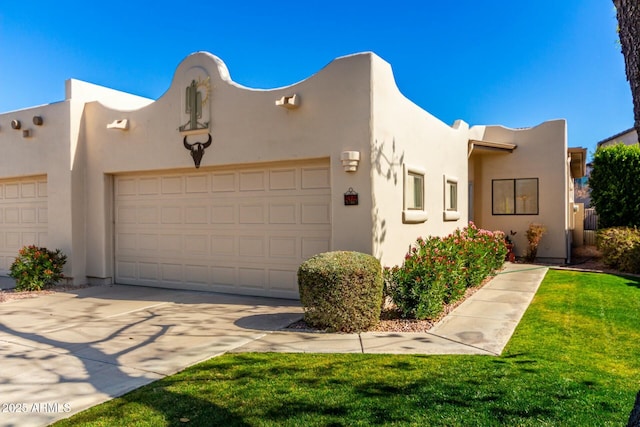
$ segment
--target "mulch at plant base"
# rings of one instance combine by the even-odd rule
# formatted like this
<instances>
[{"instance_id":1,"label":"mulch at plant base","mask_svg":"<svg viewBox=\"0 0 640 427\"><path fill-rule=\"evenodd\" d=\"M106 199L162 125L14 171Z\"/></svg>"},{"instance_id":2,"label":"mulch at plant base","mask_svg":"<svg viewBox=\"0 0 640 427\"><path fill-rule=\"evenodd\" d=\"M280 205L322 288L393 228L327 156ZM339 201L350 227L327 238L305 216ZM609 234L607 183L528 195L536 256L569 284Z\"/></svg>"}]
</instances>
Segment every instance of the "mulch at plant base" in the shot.
<instances>
[{"instance_id":1,"label":"mulch at plant base","mask_svg":"<svg viewBox=\"0 0 640 427\"><path fill-rule=\"evenodd\" d=\"M445 306L442 313L437 318L427 320L403 319L400 313L392 304L386 303L382 310L380 322L374 327L366 332L426 332L457 307L492 279L488 277L481 285L468 289L460 300ZM291 330L317 332L328 332L325 330L317 329L310 326L303 319L289 325L285 330Z\"/></svg>"},{"instance_id":2,"label":"mulch at plant base","mask_svg":"<svg viewBox=\"0 0 640 427\"><path fill-rule=\"evenodd\" d=\"M14 289L4 290L0 290L0 303L13 301L18 300L38 297L38 296L54 294L58 292L63 292L87 287L90 285L60 285L37 291L18 291Z\"/></svg>"}]
</instances>

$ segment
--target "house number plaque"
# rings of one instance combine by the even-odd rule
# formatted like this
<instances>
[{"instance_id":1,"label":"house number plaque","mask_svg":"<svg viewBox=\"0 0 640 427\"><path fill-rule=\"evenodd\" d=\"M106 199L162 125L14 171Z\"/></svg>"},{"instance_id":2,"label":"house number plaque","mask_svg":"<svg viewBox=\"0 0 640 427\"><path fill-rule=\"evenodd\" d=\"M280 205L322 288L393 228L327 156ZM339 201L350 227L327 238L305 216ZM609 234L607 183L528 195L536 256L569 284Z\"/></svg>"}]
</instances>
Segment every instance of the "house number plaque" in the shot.
<instances>
[{"instance_id":1,"label":"house number plaque","mask_svg":"<svg viewBox=\"0 0 640 427\"><path fill-rule=\"evenodd\" d=\"M350 187L346 193L344 193L344 205L358 205L358 193L353 190L354 189Z\"/></svg>"}]
</instances>

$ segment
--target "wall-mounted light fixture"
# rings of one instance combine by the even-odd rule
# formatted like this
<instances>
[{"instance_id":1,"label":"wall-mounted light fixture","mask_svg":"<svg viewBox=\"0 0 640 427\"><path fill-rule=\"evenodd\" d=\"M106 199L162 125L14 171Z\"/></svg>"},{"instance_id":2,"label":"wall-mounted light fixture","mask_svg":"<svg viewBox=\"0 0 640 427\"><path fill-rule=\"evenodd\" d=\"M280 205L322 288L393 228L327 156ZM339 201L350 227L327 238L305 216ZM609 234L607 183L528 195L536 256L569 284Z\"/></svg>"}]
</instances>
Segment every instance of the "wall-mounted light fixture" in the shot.
<instances>
[{"instance_id":1,"label":"wall-mounted light fixture","mask_svg":"<svg viewBox=\"0 0 640 427\"><path fill-rule=\"evenodd\" d=\"M343 167L346 172L353 172L357 171L357 169L360 159L360 151L344 151L341 155L341 159Z\"/></svg>"},{"instance_id":2,"label":"wall-mounted light fixture","mask_svg":"<svg viewBox=\"0 0 640 427\"><path fill-rule=\"evenodd\" d=\"M42 126L43 124L43 120L42 116L34 116L33 119L33 124L38 126Z\"/></svg>"},{"instance_id":3,"label":"wall-mounted light fixture","mask_svg":"<svg viewBox=\"0 0 640 427\"><path fill-rule=\"evenodd\" d=\"M129 124L128 119L121 119L119 120L115 120L111 123L107 124L106 128L109 129L129 130Z\"/></svg>"},{"instance_id":4,"label":"wall-mounted light fixture","mask_svg":"<svg viewBox=\"0 0 640 427\"><path fill-rule=\"evenodd\" d=\"M284 96L274 102L276 106L280 106L287 109L295 109L299 107L300 105L300 97L296 94L295 94L288 96Z\"/></svg>"},{"instance_id":5,"label":"wall-mounted light fixture","mask_svg":"<svg viewBox=\"0 0 640 427\"><path fill-rule=\"evenodd\" d=\"M15 119L11 121L11 125L12 129L17 130L19 130L21 127L21 122L19 120Z\"/></svg>"}]
</instances>

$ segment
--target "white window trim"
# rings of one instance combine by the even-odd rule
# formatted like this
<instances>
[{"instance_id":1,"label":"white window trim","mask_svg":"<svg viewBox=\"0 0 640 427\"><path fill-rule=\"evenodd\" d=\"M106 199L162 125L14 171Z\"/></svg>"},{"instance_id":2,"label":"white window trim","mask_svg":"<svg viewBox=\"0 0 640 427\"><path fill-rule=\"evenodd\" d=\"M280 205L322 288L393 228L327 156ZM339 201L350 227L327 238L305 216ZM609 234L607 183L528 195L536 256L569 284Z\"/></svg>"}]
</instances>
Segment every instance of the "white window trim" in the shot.
<instances>
[{"instance_id":1,"label":"white window trim","mask_svg":"<svg viewBox=\"0 0 640 427\"><path fill-rule=\"evenodd\" d=\"M425 208L426 206L426 169L411 165L403 164L403 204L402 219L403 223L425 223L428 219L428 213ZM423 194L422 193L423 210L409 209L409 199L407 194L407 190L409 187L410 174L418 175L422 175L423 179L422 180L423 186L422 190Z\"/></svg>"},{"instance_id":2,"label":"white window trim","mask_svg":"<svg viewBox=\"0 0 640 427\"><path fill-rule=\"evenodd\" d=\"M461 215L459 210L460 208L459 203L460 199L459 194L459 182L458 178L450 175L443 175L443 186L444 192L443 203L444 203L443 210L443 221L456 221L460 219ZM455 184L456 186L456 206L457 210L450 210L447 208L451 205L450 200L450 193L448 188L450 183Z\"/></svg>"}]
</instances>

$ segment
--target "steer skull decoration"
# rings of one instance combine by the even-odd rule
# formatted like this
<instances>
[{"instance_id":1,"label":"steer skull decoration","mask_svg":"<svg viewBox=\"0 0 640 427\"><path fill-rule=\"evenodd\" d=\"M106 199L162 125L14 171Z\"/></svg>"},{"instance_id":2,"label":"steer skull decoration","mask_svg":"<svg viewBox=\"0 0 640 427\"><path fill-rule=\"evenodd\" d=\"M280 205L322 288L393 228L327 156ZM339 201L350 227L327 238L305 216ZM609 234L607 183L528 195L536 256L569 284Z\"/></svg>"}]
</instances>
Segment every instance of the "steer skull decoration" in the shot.
<instances>
[{"instance_id":1,"label":"steer skull decoration","mask_svg":"<svg viewBox=\"0 0 640 427\"><path fill-rule=\"evenodd\" d=\"M183 142L185 148L189 150L194 161L195 167L199 168L205 149L209 147L212 143L212 137L209 133L207 142L201 143L202 142L188 143L187 140L187 136L184 137Z\"/></svg>"}]
</instances>

